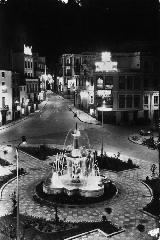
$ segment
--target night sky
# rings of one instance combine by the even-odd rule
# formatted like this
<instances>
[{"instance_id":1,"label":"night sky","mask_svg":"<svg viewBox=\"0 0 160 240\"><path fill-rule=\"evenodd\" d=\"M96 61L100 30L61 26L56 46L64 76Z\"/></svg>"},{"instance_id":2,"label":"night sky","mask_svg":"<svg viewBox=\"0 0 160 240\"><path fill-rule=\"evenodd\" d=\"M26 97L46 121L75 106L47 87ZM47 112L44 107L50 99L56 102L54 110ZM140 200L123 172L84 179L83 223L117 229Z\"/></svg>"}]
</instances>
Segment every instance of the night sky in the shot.
<instances>
[{"instance_id":1,"label":"night sky","mask_svg":"<svg viewBox=\"0 0 160 240\"><path fill-rule=\"evenodd\" d=\"M14 48L20 41L19 35L23 37L28 44L32 45L34 50L47 57L47 62L53 66L58 56L63 53L77 53L85 51L99 51L109 49L117 50L121 48L124 43L131 43L135 41L156 41L157 37L158 21L158 0L69 0L67 4L58 0L8 0L4 5L2 0L0 8L0 30L2 31L3 41Z\"/></svg>"}]
</instances>

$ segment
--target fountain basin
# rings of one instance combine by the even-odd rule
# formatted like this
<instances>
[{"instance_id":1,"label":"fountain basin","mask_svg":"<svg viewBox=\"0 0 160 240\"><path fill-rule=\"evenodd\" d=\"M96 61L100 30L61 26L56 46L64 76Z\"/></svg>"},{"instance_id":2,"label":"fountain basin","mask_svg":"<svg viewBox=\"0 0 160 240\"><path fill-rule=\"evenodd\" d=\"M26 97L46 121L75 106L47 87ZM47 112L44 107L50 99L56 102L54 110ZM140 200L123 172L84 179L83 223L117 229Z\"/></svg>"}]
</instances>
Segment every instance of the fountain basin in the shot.
<instances>
[{"instance_id":1,"label":"fountain basin","mask_svg":"<svg viewBox=\"0 0 160 240\"><path fill-rule=\"evenodd\" d=\"M43 184L43 192L47 194L54 194L52 195L60 194L64 194L70 196L77 195L85 197L98 197L103 195L104 193L104 184L102 184L102 181L103 177L101 176L97 176L96 178L93 176L89 176L89 177L84 179L79 182L74 182L70 180L67 174L65 175L59 176L55 173L53 179L52 177L52 182L48 181L45 181Z\"/></svg>"}]
</instances>

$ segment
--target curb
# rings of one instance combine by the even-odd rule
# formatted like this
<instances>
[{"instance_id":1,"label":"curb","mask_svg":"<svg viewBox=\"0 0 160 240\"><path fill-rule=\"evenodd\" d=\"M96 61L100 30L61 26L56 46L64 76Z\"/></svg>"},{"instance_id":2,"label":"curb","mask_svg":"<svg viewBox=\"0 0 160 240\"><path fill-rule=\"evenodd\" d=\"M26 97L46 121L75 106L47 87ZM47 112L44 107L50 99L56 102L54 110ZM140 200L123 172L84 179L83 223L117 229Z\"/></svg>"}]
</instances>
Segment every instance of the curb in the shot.
<instances>
[{"instance_id":1,"label":"curb","mask_svg":"<svg viewBox=\"0 0 160 240\"><path fill-rule=\"evenodd\" d=\"M20 120L12 121L12 122L8 124L4 124L6 125L0 127L0 131L3 130L4 130L18 124L29 118L37 113L42 112L43 109L47 104L49 100L47 100L43 107L42 108L42 109L35 110L33 113L31 113L28 115L24 117L19 119Z\"/></svg>"},{"instance_id":2,"label":"curb","mask_svg":"<svg viewBox=\"0 0 160 240\"><path fill-rule=\"evenodd\" d=\"M76 116L81 122L91 124L97 125L101 125L100 122L95 123L91 122L88 122L81 119L77 116ZM75 112L72 108L71 110L75 115L76 112L76 110ZM69 107L68 106L68 108L69 108Z\"/></svg>"}]
</instances>

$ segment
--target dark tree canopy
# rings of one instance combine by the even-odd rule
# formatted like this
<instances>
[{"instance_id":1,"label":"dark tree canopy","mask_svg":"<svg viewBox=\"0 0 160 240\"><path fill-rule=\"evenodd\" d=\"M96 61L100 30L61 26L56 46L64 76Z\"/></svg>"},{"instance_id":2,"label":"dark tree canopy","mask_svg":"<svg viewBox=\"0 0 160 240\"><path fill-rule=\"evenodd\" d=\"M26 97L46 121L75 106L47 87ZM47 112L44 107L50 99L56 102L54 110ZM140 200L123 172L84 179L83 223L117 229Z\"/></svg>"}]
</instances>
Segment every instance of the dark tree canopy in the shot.
<instances>
[{"instance_id":1,"label":"dark tree canopy","mask_svg":"<svg viewBox=\"0 0 160 240\"><path fill-rule=\"evenodd\" d=\"M52 62L59 55L67 52L96 51L104 49L110 46L116 46L125 41L151 41L157 39L158 15L158 10L159 4L158 0L68 0L68 5L59 0L10 0L6 1L2 0L0 7L0 29L4 37L4 43L18 47L22 38L29 44L33 46L34 50L40 52L41 56L46 54L48 61Z\"/></svg>"}]
</instances>

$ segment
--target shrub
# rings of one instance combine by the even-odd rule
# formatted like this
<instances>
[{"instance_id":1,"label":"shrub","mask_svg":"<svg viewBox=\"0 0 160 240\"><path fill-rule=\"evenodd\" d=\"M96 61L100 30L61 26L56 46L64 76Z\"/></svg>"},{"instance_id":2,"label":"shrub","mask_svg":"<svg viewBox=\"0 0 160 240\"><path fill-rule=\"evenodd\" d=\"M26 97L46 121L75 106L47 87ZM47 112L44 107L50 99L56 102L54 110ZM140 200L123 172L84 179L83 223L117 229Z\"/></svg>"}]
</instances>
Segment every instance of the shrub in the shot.
<instances>
[{"instance_id":1,"label":"shrub","mask_svg":"<svg viewBox=\"0 0 160 240\"><path fill-rule=\"evenodd\" d=\"M9 162L4 159L0 158L0 165L3 166L7 166L11 165Z\"/></svg>"},{"instance_id":2,"label":"shrub","mask_svg":"<svg viewBox=\"0 0 160 240\"><path fill-rule=\"evenodd\" d=\"M131 159L128 160L128 162L123 162L123 161L119 159L119 154L118 154L113 157L105 156L97 156L97 163L99 168L101 169L105 169L115 171L121 171L134 168L137 168L138 166L134 164L133 163Z\"/></svg>"}]
</instances>

